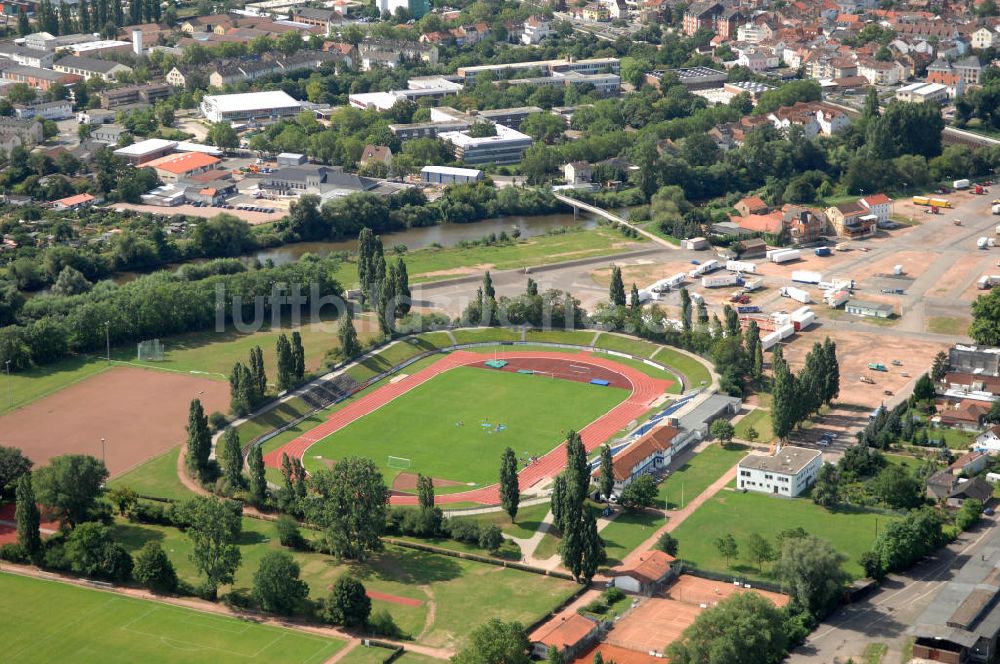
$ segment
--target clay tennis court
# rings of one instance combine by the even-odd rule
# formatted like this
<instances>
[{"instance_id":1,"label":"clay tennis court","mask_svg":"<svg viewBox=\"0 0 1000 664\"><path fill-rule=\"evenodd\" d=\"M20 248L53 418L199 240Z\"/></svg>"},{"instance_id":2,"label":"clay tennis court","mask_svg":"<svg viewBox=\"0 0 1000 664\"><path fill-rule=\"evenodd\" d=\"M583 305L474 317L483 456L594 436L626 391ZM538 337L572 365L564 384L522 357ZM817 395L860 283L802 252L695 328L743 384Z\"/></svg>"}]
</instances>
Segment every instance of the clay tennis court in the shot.
<instances>
[{"instance_id":1,"label":"clay tennis court","mask_svg":"<svg viewBox=\"0 0 1000 664\"><path fill-rule=\"evenodd\" d=\"M229 387L227 383L181 374L130 367L116 367L0 417L0 444L19 448L39 466L45 465L52 457L72 453L102 457L101 438L105 439L105 461L112 478L139 464L174 447L185 440L188 408L192 399L200 397L207 413L229 410Z\"/></svg>"},{"instance_id":2,"label":"clay tennis court","mask_svg":"<svg viewBox=\"0 0 1000 664\"><path fill-rule=\"evenodd\" d=\"M504 351L494 353L493 358L526 367L531 363L541 371L543 367L559 376L585 376L586 383L596 377L598 371L612 374L632 394L617 406L579 431L587 452L592 451L645 412L664 394L671 381L652 377L640 371L618 363L604 355L584 352L574 354L546 351ZM438 375L458 366L483 366L487 359L482 354L456 350L428 367L395 382L391 382L338 410L325 422L264 456L266 466L279 468L282 454L302 458L310 447L361 417L377 410L391 401ZM526 489L558 473L565 466L565 444L561 444L519 472L520 489ZM499 504L499 493L497 484L468 491L437 495L436 503L476 502L483 504ZM397 494L391 495L390 502L395 505L417 505L417 496Z\"/></svg>"},{"instance_id":3,"label":"clay tennis court","mask_svg":"<svg viewBox=\"0 0 1000 664\"><path fill-rule=\"evenodd\" d=\"M748 589L727 582L710 580L682 574L676 582L666 590L666 598L656 597L645 599L616 624L606 640L608 644L640 652L664 652L669 644L678 639L686 628L691 625L702 611L738 592L757 592L779 606L787 605L789 598L780 594L754 589Z\"/></svg>"}]
</instances>

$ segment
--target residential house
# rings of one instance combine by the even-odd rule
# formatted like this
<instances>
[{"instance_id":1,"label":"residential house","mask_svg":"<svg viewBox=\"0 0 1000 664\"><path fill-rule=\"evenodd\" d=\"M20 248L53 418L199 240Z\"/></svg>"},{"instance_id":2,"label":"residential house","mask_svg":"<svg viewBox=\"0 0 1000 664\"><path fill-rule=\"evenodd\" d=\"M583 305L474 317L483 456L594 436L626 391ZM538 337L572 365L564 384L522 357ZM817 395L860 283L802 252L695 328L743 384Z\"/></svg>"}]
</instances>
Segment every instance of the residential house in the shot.
<instances>
[{"instance_id":1,"label":"residential house","mask_svg":"<svg viewBox=\"0 0 1000 664\"><path fill-rule=\"evenodd\" d=\"M975 440L975 448L981 450L994 454L1000 452L1000 423L992 426L984 432L979 434Z\"/></svg>"},{"instance_id":2,"label":"residential house","mask_svg":"<svg viewBox=\"0 0 1000 664\"><path fill-rule=\"evenodd\" d=\"M598 22L610 20L610 13L606 5L599 3L591 3L584 6L581 13L583 21Z\"/></svg>"},{"instance_id":3,"label":"residential house","mask_svg":"<svg viewBox=\"0 0 1000 664\"><path fill-rule=\"evenodd\" d=\"M990 455L985 452L976 450L967 452L950 464L949 469L954 475L959 476L971 477L978 474L984 470L989 463L991 459Z\"/></svg>"},{"instance_id":4,"label":"residential house","mask_svg":"<svg viewBox=\"0 0 1000 664\"><path fill-rule=\"evenodd\" d=\"M665 469L669 464L673 454L672 442L680 432L677 428L670 426L656 426L629 444L622 450L615 454L612 461L614 479L613 494L618 495L639 476L652 473L658 470ZM600 476L599 468L594 475Z\"/></svg>"},{"instance_id":5,"label":"residential house","mask_svg":"<svg viewBox=\"0 0 1000 664\"><path fill-rule=\"evenodd\" d=\"M122 106L140 103L153 105L157 101L168 98L172 90L171 85L164 83L152 83L143 85L135 85L109 89L99 92L102 109L112 109Z\"/></svg>"},{"instance_id":6,"label":"residential house","mask_svg":"<svg viewBox=\"0 0 1000 664\"><path fill-rule=\"evenodd\" d=\"M861 197L858 202L871 214L877 216L877 224L883 224L889 221L892 204L892 199L882 193Z\"/></svg>"},{"instance_id":7,"label":"residential house","mask_svg":"<svg viewBox=\"0 0 1000 664\"><path fill-rule=\"evenodd\" d=\"M92 205L99 200L87 192L60 199L54 201L50 204L53 209L60 210L77 210Z\"/></svg>"},{"instance_id":8,"label":"residential house","mask_svg":"<svg viewBox=\"0 0 1000 664\"><path fill-rule=\"evenodd\" d=\"M590 183L593 173L591 165L587 162L583 161L569 162L563 166L564 180L569 184L583 184Z\"/></svg>"},{"instance_id":9,"label":"residential house","mask_svg":"<svg viewBox=\"0 0 1000 664\"><path fill-rule=\"evenodd\" d=\"M0 44L0 58L5 58L11 60L17 64L39 68L51 68L53 64L54 58L53 52L28 48L11 43Z\"/></svg>"},{"instance_id":10,"label":"residential house","mask_svg":"<svg viewBox=\"0 0 1000 664\"><path fill-rule=\"evenodd\" d=\"M640 555L638 560L627 566L621 566L614 569L612 581L613 586L625 592L639 595L650 596L662 589L680 574L681 566L673 556L658 550L650 550Z\"/></svg>"},{"instance_id":11,"label":"residential house","mask_svg":"<svg viewBox=\"0 0 1000 664\"><path fill-rule=\"evenodd\" d=\"M600 632L600 624L577 613L573 613L560 619L546 622L529 636L532 650L531 654L538 659L544 659L547 655L550 648L555 647L566 661L572 661L599 640Z\"/></svg>"},{"instance_id":12,"label":"residential house","mask_svg":"<svg viewBox=\"0 0 1000 664\"><path fill-rule=\"evenodd\" d=\"M802 127L806 137L813 137L821 133L825 135L833 135L842 130L850 124L850 119L844 112L821 102L797 102L791 106L781 107L767 116L777 129L786 130L793 124Z\"/></svg>"},{"instance_id":13,"label":"residential house","mask_svg":"<svg viewBox=\"0 0 1000 664\"><path fill-rule=\"evenodd\" d=\"M41 91L46 91L56 84L67 86L80 82L84 79L79 75L22 65L10 65L0 69L0 76L5 81L16 83L22 83Z\"/></svg>"},{"instance_id":14,"label":"residential house","mask_svg":"<svg viewBox=\"0 0 1000 664\"><path fill-rule=\"evenodd\" d=\"M784 226L788 231L791 241L796 244L808 244L818 242L820 237L826 234L828 226L826 215L818 210L789 204L782 207L782 218Z\"/></svg>"},{"instance_id":15,"label":"residential house","mask_svg":"<svg viewBox=\"0 0 1000 664\"><path fill-rule=\"evenodd\" d=\"M737 488L786 497L797 497L815 482L816 476L823 463L821 451L791 446L779 447L774 455L749 454L738 463Z\"/></svg>"},{"instance_id":16,"label":"residential house","mask_svg":"<svg viewBox=\"0 0 1000 664\"><path fill-rule=\"evenodd\" d=\"M724 10L723 5L717 2L714 2L710 1L700 1L690 4L685 10L683 18L683 30L686 35L691 36L701 29L712 31L716 31L717 23Z\"/></svg>"},{"instance_id":17,"label":"residential house","mask_svg":"<svg viewBox=\"0 0 1000 664\"><path fill-rule=\"evenodd\" d=\"M390 148L386 146L366 145L364 148L359 162L361 166L374 163L381 163L387 166L391 166L393 154Z\"/></svg>"},{"instance_id":18,"label":"residential house","mask_svg":"<svg viewBox=\"0 0 1000 664\"><path fill-rule=\"evenodd\" d=\"M115 145L119 143L124 135L128 133L124 127L114 124L100 124L93 129L90 135L92 140L104 143L111 145Z\"/></svg>"},{"instance_id":19,"label":"residential house","mask_svg":"<svg viewBox=\"0 0 1000 664\"><path fill-rule=\"evenodd\" d=\"M117 73L132 73L132 68L122 64L112 61L80 56L67 55L54 62L53 70L81 76L86 79L99 78L107 82L115 81Z\"/></svg>"},{"instance_id":20,"label":"residential house","mask_svg":"<svg viewBox=\"0 0 1000 664\"><path fill-rule=\"evenodd\" d=\"M70 100L56 100L48 102L39 102L28 104L19 104L14 106L15 116L22 119L27 119L36 118L44 120L61 120L73 118L72 103Z\"/></svg>"},{"instance_id":21,"label":"residential house","mask_svg":"<svg viewBox=\"0 0 1000 664\"><path fill-rule=\"evenodd\" d=\"M375 66L395 67L401 60L418 60L430 64L436 64L438 60L438 50L436 46L409 41L378 39L369 38L361 42L357 47L361 68L366 71L371 69Z\"/></svg>"},{"instance_id":22,"label":"residential house","mask_svg":"<svg viewBox=\"0 0 1000 664\"><path fill-rule=\"evenodd\" d=\"M984 26L972 33L971 38L971 48L978 50L984 50L992 47L997 41L996 34L990 29Z\"/></svg>"},{"instance_id":23,"label":"residential house","mask_svg":"<svg viewBox=\"0 0 1000 664\"><path fill-rule=\"evenodd\" d=\"M904 69L899 63L892 61L882 61L873 58L859 61L857 73L867 79L871 85L882 86L889 86L896 85L904 78Z\"/></svg>"},{"instance_id":24,"label":"residential house","mask_svg":"<svg viewBox=\"0 0 1000 664\"><path fill-rule=\"evenodd\" d=\"M734 205L734 207L740 215L744 217L757 214L765 214L769 212L769 207L762 199L757 196L748 196L743 198Z\"/></svg>"},{"instance_id":25,"label":"residential house","mask_svg":"<svg viewBox=\"0 0 1000 664\"><path fill-rule=\"evenodd\" d=\"M768 56L762 51L755 49L743 49L736 61L737 65L744 67L755 73L759 74L768 68Z\"/></svg>"},{"instance_id":26,"label":"residential house","mask_svg":"<svg viewBox=\"0 0 1000 664\"><path fill-rule=\"evenodd\" d=\"M835 233L839 236L853 240L866 238L874 234L877 227L877 217L858 201L834 205L826 209L826 215Z\"/></svg>"},{"instance_id":27,"label":"residential house","mask_svg":"<svg viewBox=\"0 0 1000 664\"><path fill-rule=\"evenodd\" d=\"M942 425L969 431L982 431L990 408L990 403L972 399L960 399L956 401L938 401L938 414L935 419Z\"/></svg>"},{"instance_id":28,"label":"residential house","mask_svg":"<svg viewBox=\"0 0 1000 664\"><path fill-rule=\"evenodd\" d=\"M524 45L537 45L554 33L548 20L541 16L537 15L533 15L524 21L523 30L521 34L521 40Z\"/></svg>"},{"instance_id":29,"label":"residential house","mask_svg":"<svg viewBox=\"0 0 1000 664\"><path fill-rule=\"evenodd\" d=\"M994 377L1000 376L1000 348L980 345L966 344L956 344L948 350L948 365L950 370Z\"/></svg>"},{"instance_id":30,"label":"residential house","mask_svg":"<svg viewBox=\"0 0 1000 664\"><path fill-rule=\"evenodd\" d=\"M973 85L979 85L982 73L984 68L981 64L977 56L970 56L956 61L953 64L954 69L961 77L966 86Z\"/></svg>"}]
</instances>

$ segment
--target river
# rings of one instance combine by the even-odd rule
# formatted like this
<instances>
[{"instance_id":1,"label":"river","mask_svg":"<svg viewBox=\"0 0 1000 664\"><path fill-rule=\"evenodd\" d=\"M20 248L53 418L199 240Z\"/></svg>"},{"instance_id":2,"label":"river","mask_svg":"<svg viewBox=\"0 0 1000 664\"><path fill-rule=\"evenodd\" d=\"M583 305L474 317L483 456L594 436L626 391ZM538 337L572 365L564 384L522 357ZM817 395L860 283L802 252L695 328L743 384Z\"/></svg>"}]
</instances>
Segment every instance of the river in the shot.
<instances>
[{"instance_id":1,"label":"river","mask_svg":"<svg viewBox=\"0 0 1000 664\"><path fill-rule=\"evenodd\" d=\"M381 240L387 250L397 245L405 245L410 252L436 245L451 247L463 241L478 240L493 233L498 234L504 230L510 235L515 229L519 230L522 238L541 235L558 228L578 226L589 230L597 226L596 220L588 216L574 220L573 214L553 214L537 216L516 216L489 219L465 224L445 224L407 229L383 235ZM340 251L354 252L357 248L357 239L336 242L309 242L293 243L257 251L253 257L263 262L269 259L277 265L295 261L308 252L321 256Z\"/></svg>"},{"instance_id":2,"label":"river","mask_svg":"<svg viewBox=\"0 0 1000 664\"><path fill-rule=\"evenodd\" d=\"M407 229L383 235L382 240L387 250L397 245L405 245L410 252L437 244L443 247L452 247L463 241L478 240L492 233L498 234L505 230L509 235L516 229L520 230L522 238L542 235L557 228L579 227L589 230L597 227L598 221L589 215L583 214L576 220L572 214L552 214L533 216L514 216L490 219L463 224L445 224ZM332 242L299 242L261 250L241 258L258 260L263 262L269 259L276 265L297 261L303 254L310 253L322 256L341 251L354 252L357 248L357 239ZM119 272L112 278L117 284L129 283L145 272ZM177 269L181 263L162 266L156 269ZM188 262L197 263L204 262L204 258Z\"/></svg>"}]
</instances>

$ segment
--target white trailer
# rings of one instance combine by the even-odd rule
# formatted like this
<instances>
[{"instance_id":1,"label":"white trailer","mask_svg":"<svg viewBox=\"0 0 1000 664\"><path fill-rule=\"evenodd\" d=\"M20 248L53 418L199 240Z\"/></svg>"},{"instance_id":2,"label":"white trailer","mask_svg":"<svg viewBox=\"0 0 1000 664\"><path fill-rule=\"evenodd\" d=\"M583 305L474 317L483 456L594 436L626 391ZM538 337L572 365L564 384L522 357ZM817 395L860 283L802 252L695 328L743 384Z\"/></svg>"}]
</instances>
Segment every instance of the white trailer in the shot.
<instances>
[{"instance_id":1,"label":"white trailer","mask_svg":"<svg viewBox=\"0 0 1000 664\"><path fill-rule=\"evenodd\" d=\"M763 351L767 351L774 347L781 339L780 335L776 332L773 332L761 337L761 347Z\"/></svg>"},{"instance_id":2,"label":"white trailer","mask_svg":"<svg viewBox=\"0 0 1000 664\"><path fill-rule=\"evenodd\" d=\"M760 289L763 285L764 280L760 277L749 279L744 281L743 288L745 292L751 292Z\"/></svg>"},{"instance_id":3,"label":"white trailer","mask_svg":"<svg viewBox=\"0 0 1000 664\"><path fill-rule=\"evenodd\" d=\"M780 339L785 339L793 335L796 330L794 324L790 323L778 327L775 331L779 336Z\"/></svg>"},{"instance_id":4,"label":"white trailer","mask_svg":"<svg viewBox=\"0 0 1000 664\"><path fill-rule=\"evenodd\" d=\"M791 278L793 282L813 284L818 284L823 281L822 274L816 271L802 270L796 270L791 273Z\"/></svg>"},{"instance_id":5,"label":"white trailer","mask_svg":"<svg viewBox=\"0 0 1000 664\"><path fill-rule=\"evenodd\" d=\"M970 179L959 179L953 181L953 189L966 189L970 187Z\"/></svg>"},{"instance_id":6,"label":"white trailer","mask_svg":"<svg viewBox=\"0 0 1000 664\"><path fill-rule=\"evenodd\" d=\"M981 237L977 239L976 245L978 249L988 249L988 241L986 237Z\"/></svg>"},{"instance_id":7,"label":"white trailer","mask_svg":"<svg viewBox=\"0 0 1000 664\"><path fill-rule=\"evenodd\" d=\"M744 261L728 260L725 267L728 271L744 273L756 273L756 264L748 261Z\"/></svg>"},{"instance_id":8,"label":"white trailer","mask_svg":"<svg viewBox=\"0 0 1000 664\"><path fill-rule=\"evenodd\" d=\"M825 295L824 299L827 305L833 308L836 308L846 303L850 298L850 292L844 290L835 291L829 292Z\"/></svg>"},{"instance_id":9,"label":"white trailer","mask_svg":"<svg viewBox=\"0 0 1000 664\"><path fill-rule=\"evenodd\" d=\"M783 297L787 297L804 304L808 304L812 302L812 300L808 292L795 287L782 287L778 293Z\"/></svg>"},{"instance_id":10,"label":"white trailer","mask_svg":"<svg viewBox=\"0 0 1000 664\"><path fill-rule=\"evenodd\" d=\"M698 293L691 293L690 296L693 302L697 303L701 303L704 299L702 295Z\"/></svg>"},{"instance_id":11,"label":"white trailer","mask_svg":"<svg viewBox=\"0 0 1000 664\"><path fill-rule=\"evenodd\" d=\"M792 314L792 322L796 331L800 331L809 328L816 320L816 314L810 309L803 307L804 311L800 309Z\"/></svg>"},{"instance_id":12,"label":"white trailer","mask_svg":"<svg viewBox=\"0 0 1000 664\"><path fill-rule=\"evenodd\" d=\"M775 253L770 256L770 260L775 263L783 263L800 259L802 253L798 250L789 249L791 250L785 250Z\"/></svg>"},{"instance_id":13,"label":"white trailer","mask_svg":"<svg viewBox=\"0 0 1000 664\"><path fill-rule=\"evenodd\" d=\"M656 295L649 290L645 289L638 289L638 295L639 303L644 304L654 299L658 299L658 295Z\"/></svg>"},{"instance_id":14,"label":"white trailer","mask_svg":"<svg viewBox=\"0 0 1000 664\"><path fill-rule=\"evenodd\" d=\"M724 275L708 276L703 276L701 279L701 285L705 288L712 288L736 285L740 279L737 274L722 274Z\"/></svg>"},{"instance_id":15,"label":"white trailer","mask_svg":"<svg viewBox=\"0 0 1000 664\"><path fill-rule=\"evenodd\" d=\"M685 281L686 277L685 273L681 272L668 277L665 281L672 289L680 285Z\"/></svg>"}]
</instances>

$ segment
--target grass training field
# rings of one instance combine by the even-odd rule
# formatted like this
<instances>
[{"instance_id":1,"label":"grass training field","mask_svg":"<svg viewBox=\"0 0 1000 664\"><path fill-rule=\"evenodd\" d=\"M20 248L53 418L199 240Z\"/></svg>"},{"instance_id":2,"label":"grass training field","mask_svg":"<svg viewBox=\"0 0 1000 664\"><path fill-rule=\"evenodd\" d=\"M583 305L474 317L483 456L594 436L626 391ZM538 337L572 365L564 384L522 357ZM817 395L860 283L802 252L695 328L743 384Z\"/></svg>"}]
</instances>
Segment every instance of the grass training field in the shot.
<instances>
[{"instance_id":1,"label":"grass training field","mask_svg":"<svg viewBox=\"0 0 1000 664\"><path fill-rule=\"evenodd\" d=\"M435 478L469 484L488 485L496 482L502 449L510 445L520 457L547 453L562 441L566 431L571 428L580 429L607 412L627 397L625 389L601 388L584 383L460 366L435 377L324 439L309 449L304 462L309 469L324 468L325 460L351 456L367 456L381 467L390 481L401 470L387 465L389 455L410 459L410 472L419 472Z\"/></svg>"},{"instance_id":2,"label":"grass training field","mask_svg":"<svg viewBox=\"0 0 1000 664\"><path fill-rule=\"evenodd\" d=\"M752 576L762 576L744 556L745 542L750 533L757 533L774 543L778 534L783 530L801 527L807 532L828 541L847 558L843 568L856 579L864 574L857 561L861 553L870 549L876 533L876 523L883 527L896 517L878 513L861 511L842 511L830 512L807 499L784 499L752 492L742 493L724 490L703 505L672 533L679 541L678 557L698 568L720 572L735 571ZM727 569L725 558L720 555L714 543L716 539L731 533L741 549L739 557L732 561L732 567ZM769 569L766 565L763 576L767 576Z\"/></svg>"},{"instance_id":3,"label":"grass training field","mask_svg":"<svg viewBox=\"0 0 1000 664\"><path fill-rule=\"evenodd\" d=\"M758 408L750 412L735 425L735 438L746 439L746 435L749 428L752 427L757 431L758 435L757 443L769 443L774 437L770 410L765 410Z\"/></svg>"},{"instance_id":4,"label":"grass training field","mask_svg":"<svg viewBox=\"0 0 1000 664\"><path fill-rule=\"evenodd\" d=\"M73 662L79 664L97 663L172 662L224 664L252 661L295 664L321 664L345 645L343 641L142 600L50 581L0 574L0 637L3 641L2 660L12 662Z\"/></svg>"},{"instance_id":5,"label":"grass training field","mask_svg":"<svg viewBox=\"0 0 1000 664\"><path fill-rule=\"evenodd\" d=\"M152 459L116 478L108 482L109 488L124 487L130 487L141 495L156 498L164 498L176 500L182 500L193 497L193 493L188 490L179 480L177 470L177 464L180 448L176 447Z\"/></svg>"}]
</instances>

